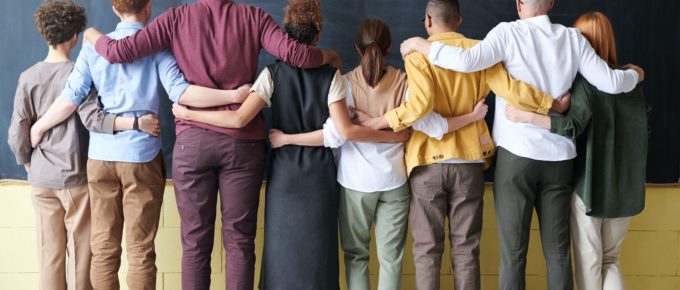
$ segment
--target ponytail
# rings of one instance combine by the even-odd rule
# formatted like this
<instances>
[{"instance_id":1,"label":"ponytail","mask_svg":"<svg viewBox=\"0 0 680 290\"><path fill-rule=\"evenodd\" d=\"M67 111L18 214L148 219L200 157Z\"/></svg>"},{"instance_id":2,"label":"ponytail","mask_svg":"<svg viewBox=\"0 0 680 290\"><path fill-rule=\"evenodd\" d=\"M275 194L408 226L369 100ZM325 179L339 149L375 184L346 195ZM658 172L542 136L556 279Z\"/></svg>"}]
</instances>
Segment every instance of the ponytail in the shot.
<instances>
[{"instance_id":1,"label":"ponytail","mask_svg":"<svg viewBox=\"0 0 680 290\"><path fill-rule=\"evenodd\" d=\"M360 64L365 81L372 87L376 87L382 78L385 65L385 56L381 50L377 43L373 42L365 48Z\"/></svg>"},{"instance_id":2,"label":"ponytail","mask_svg":"<svg viewBox=\"0 0 680 290\"><path fill-rule=\"evenodd\" d=\"M382 78L386 63L385 58L391 47L392 40L389 28L386 23L379 19L375 18L366 20L360 24L357 34L356 46L362 57L360 65L362 73L366 82L372 87L377 86Z\"/></svg>"}]
</instances>

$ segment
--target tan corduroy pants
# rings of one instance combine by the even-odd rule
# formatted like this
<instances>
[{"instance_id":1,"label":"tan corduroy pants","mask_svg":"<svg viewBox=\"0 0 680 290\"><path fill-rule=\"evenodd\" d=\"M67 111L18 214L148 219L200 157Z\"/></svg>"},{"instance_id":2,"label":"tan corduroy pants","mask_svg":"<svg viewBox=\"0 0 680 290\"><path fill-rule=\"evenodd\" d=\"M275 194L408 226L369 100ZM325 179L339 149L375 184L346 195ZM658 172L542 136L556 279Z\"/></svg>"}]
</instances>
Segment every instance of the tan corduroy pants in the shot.
<instances>
[{"instance_id":1,"label":"tan corduroy pants","mask_svg":"<svg viewBox=\"0 0 680 290\"><path fill-rule=\"evenodd\" d=\"M156 257L154 241L158 228L165 183L163 171L163 158L160 153L153 161L146 163L115 162L92 160L88 160L88 175L92 212L92 232L91 245L92 249L91 278L94 289L101 290L114 290L119 289L118 273L121 261L123 228L125 230L128 262L127 285L130 290L150 290L156 288Z\"/></svg>"}]
</instances>

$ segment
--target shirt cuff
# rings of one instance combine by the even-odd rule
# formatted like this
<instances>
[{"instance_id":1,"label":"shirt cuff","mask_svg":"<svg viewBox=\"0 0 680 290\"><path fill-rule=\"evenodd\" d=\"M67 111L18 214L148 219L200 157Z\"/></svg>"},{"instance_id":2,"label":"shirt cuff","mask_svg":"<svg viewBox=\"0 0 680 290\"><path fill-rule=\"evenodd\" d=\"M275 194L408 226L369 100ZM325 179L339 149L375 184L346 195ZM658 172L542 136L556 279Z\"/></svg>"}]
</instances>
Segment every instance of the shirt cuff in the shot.
<instances>
[{"instance_id":1,"label":"shirt cuff","mask_svg":"<svg viewBox=\"0 0 680 290\"><path fill-rule=\"evenodd\" d=\"M567 123L566 122L566 118L556 117L550 117L550 121L551 125L550 132L552 133L559 134L564 131L564 129Z\"/></svg>"},{"instance_id":2,"label":"shirt cuff","mask_svg":"<svg viewBox=\"0 0 680 290\"><path fill-rule=\"evenodd\" d=\"M268 98L264 96L266 96L266 92L263 92L265 91L261 89L251 88L250 93L255 93L266 103L266 107L269 108L271 107L271 99Z\"/></svg>"},{"instance_id":3,"label":"shirt cuff","mask_svg":"<svg viewBox=\"0 0 680 290\"><path fill-rule=\"evenodd\" d=\"M440 42L436 41L434 42L432 42L429 55L428 54L428 58L431 63L435 63L437 59L439 54L444 46L444 44Z\"/></svg>"},{"instance_id":4,"label":"shirt cuff","mask_svg":"<svg viewBox=\"0 0 680 290\"><path fill-rule=\"evenodd\" d=\"M23 165L31 162L31 154L29 153L27 154L21 154L15 155L16 159L18 165Z\"/></svg>"},{"instance_id":5,"label":"shirt cuff","mask_svg":"<svg viewBox=\"0 0 680 290\"><path fill-rule=\"evenodd\" d=\"M540 114L547 115L552 108L553 102L554 104L555 99L551 98L552 97L548 97L543 99L543 102L536 112Z\"/></svg>"},{"instance_id":6,"label":"shirt cuff","mask_svg":"<svg viewBox=\"0 0 680 290\"><path fill-rule=\"evenodd\" d=\"M181 97L190 85L187 81L182 83L174 86L173 85L170 92L169 93L169 98L172 102L180 104L179 103L179 101Z\"/></svg>"},{"instance_id":7,"label":"shirt cuff","mask_svg":"<svg viewBox=\"0 0 680 290\"><path fill-rule=\"evenodd\" d=\"M76 92L71 90L67 88L62 91L61 96L66 99L70 101L74 104L78 106L79 106L84 102L86 98L81 98Z\"/></svg>"},{"instance_id":8,"label":"shirt cuff","mask_svg":"<svg viewBox=\"0 0 680 290\"><path fill-rule=\"evenodd\" d=\"M636 86L639 82L639 79L640 77L637 71L636 70L628 69L628 71L631 71L635 77Z\"/></svg>"},{"instance_id":9,"label":"shirt cuff","mask_svg":"<svg viewBox=\"0 0 680 290\"><path fill-rule=\"evenodd\" d=\"M331 148L338 148L342 146L345 142L337 131L333 121L329 118L323 126L323 130L322 130L324 141L324 147Z\"/></svg>"},{"instance_id":10,"label":"shirt cuff","mask_svg":"<svg viewBox=\"0 0 680 290\"><path fill-rule=\"evenodd\" d=\"M117 116L118 115L112 114L106 114L103 121L102 128L101 127L102 131L101 133L110 134L114 134L114 130L115 120Z\"/></svg>"},{"instance_id":11,"label":"shirt cuff","mask_svg":"<svg viewBox=\"0 0 680 290\"><path fill-rule=\"evenodd\" d=\"M401 121L395 109L388 111L384 116L384 117L387 121L390 127L391 128L396 132L403 130L407 128Z\"/></svg>"}]
</instances>

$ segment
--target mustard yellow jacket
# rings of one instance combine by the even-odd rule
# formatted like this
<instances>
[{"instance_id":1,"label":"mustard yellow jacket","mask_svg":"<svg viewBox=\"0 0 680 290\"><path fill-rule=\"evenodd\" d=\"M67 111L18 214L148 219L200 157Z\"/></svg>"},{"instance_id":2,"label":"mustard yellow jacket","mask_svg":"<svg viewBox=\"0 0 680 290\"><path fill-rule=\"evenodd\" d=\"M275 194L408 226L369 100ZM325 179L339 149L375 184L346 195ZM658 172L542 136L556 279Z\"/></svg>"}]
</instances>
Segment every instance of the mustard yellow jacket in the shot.
<instances>
[{"instance_id":1,"label":"mustard yellow jacket","mask_svg":"<svg viewBox=\"0 0 680 290\"><path fill-rule=\"evenodd\" d=\"M551 109L553 98L528 84L512 79L502 65L498 64L486 70L474 73L461 73L437 67L431 64L425 56L419 53L412 53L405 58L405 67L408 77L410 96L401 106L386 113L385 117L393 130L399 131L411 126L421 118L434 111L445 117L461 116L472 112L477 102L487 96L491 90L504 97L508 103L519 109L545 114ZM447 159L480 160L493 156L495 148L487 126L483 119L456 131L446 134L442 140L437 140L415 130L405 147L405 159L408 175L415 167L436 163ZM439 41L449 45L467 48L475 46L479 41L466 38L459 33L449 32L430 36L429 41Z\"/></svg>"}]
</instances>

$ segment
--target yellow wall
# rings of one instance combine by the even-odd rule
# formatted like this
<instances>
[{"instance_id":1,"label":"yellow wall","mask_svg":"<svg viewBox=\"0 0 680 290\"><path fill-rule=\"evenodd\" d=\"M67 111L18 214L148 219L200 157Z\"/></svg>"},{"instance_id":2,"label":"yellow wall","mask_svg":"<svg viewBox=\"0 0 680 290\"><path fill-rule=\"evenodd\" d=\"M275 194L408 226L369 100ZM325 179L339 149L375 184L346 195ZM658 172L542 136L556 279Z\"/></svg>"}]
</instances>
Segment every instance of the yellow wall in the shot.
<instances>
[{"instance_id":1,"label":"yellow wall","mask_svg":"<svg viewBox=\"0 0 680 290\"><path fill-rule=\"evenodd\" d=\"M622 257L622 270L625 275L627 290L649 290L680 289L680 187L648 187L646 211L632 220L624 245ZM0 289L37 289L34 215L29 194L29 187L25 182L9 181L0 181ZM180 269L181 253L179 223L173 189L170 182L167 187L157 240L158 289L180 289ZM497 289L499 251L491 188L487 186L484 211L484 223L481 254L482 289ZM528 289L546 289L545 266L542 256L536 222L534 217L527 269ZM221 232L216 230L216 239L212 262L213 276L212 289L224 289L224 252L221 246ZM410 249L413 242L409 236L403 270L402 289L414 289L414 267ZM445 256L441 273L443 289L453 289L449 259ZM258 258L262 250L263 224L263 208L261 203L256 246ZM376 259L371 259L370 268L371 273L377 273L378 265ZM124 259L120 275L123 286L126 261ZM377 281L377 277L372 275L371 280L374 285ZM344 290L344 276L340 278ZM218 216L217 223L219 228L221 222ZM256 282L260 276L256 272ZM447 248L445 255L450 255Z\"/></svg>"}]
</instances>

